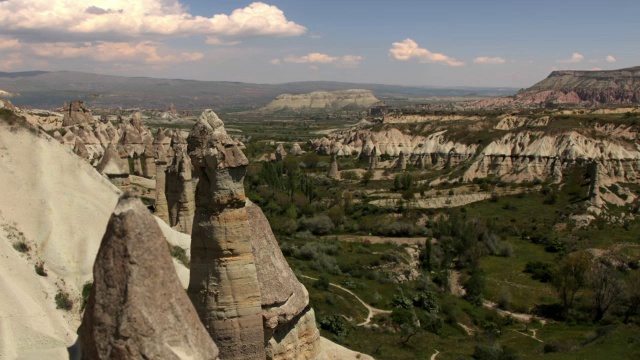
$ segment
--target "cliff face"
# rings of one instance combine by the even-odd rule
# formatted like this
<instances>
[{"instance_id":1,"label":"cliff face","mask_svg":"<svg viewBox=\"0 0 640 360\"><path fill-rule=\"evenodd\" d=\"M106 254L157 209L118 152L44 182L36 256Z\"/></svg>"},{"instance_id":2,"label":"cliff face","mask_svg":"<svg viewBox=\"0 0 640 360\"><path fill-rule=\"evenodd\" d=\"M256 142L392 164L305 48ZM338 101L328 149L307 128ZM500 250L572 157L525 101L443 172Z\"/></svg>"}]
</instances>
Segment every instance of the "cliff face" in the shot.
<instances>
[{"instance_id":1,"label":"cliff face","mask_svg":"<svg viewBox=\"0 0 640 360\"><path fill-rule=\"evenodd\" d=\"M521 91L511 98L499 98L484 100L470 104L474 107L497 108L522 107L543 107L549 104L563 104L589 106L617 104L640 103L640 66L618 70L604 71L554 71L548 77L529 88Z\"/></svg>"},{"instance_id":2,"label":"cliff face","mask_svg":"<svg viewBox=\"0 0 640 360\"><path fill-rule=\"evenodd\" d=\"M324 91L318 91L306 94L299 94L295 95L289 94L285 94L277 96L270 104L259 110L265 112L271 112L284 110L299 111L330 110L352 110L365 109L379 101L374 96L372 92L368 90L362 90L354 89L352 90L334 91L330 92Z\"/></svg>"}]
</instances>

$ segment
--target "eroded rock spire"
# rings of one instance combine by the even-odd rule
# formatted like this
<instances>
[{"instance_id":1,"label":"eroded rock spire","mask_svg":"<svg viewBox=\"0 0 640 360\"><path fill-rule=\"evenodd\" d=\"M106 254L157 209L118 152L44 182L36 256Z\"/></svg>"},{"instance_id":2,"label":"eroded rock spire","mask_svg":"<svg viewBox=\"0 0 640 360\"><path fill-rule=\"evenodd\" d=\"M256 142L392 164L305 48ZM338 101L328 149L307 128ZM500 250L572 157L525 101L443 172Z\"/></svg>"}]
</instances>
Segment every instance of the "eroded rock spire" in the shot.
<instances>
[{"instance_id":1,"label":"eroded rock spire","mask_svg":"<svg viewBox=\"0 0 640 360\"><path fill-rule=\"evenodd\" d=\"M137 197L127 193L121 197L109 222L94 265L94 281L79 333L79 339L73 351L80 350L82 359L217 359L218 349L199 320L196 312L180 283L170 256L165 238L153 217Z\"/></svg>"},{"instance_id":2,"label":"eroded rock spire","mask_svg":"<svg viewBox=\"0 0 640 360\"><path fill-rule=\"evenodd\" d=\"M198 183L196 189L194 225L192 231L190 278L188 293L203 323L220 349L221 359L265 359L264 336L261 305L261 294L251 242L251 234L245 204L243 181L248 161L233 139L228 136L221 121L213 111L205 110L187 138L189 153Z\"/></svg>"}]
</instances>

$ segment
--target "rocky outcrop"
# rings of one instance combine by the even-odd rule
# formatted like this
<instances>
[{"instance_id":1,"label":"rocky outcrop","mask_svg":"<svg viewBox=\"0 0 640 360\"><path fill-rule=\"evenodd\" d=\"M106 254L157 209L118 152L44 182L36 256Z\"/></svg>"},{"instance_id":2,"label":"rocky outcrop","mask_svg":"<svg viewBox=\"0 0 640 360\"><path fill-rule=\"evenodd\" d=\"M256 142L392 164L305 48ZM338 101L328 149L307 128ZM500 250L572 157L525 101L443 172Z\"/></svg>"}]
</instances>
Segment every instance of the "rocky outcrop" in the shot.
<instances>
[{"instance_id":1,"label":"rocky outcrop","mask_svg":"<svg viewBox=\"0 0 640 360\"><path fill-rule=\"evenodd\" d=\"M336 179L334 180L339 180L340 178L340 174L339 172L337 158L335 154L331 156L331 160L330 167L328 174L329 178Z\"/></svg>"},{"instance_id":2,"label":"rocky outcrop","mask_svg":"<svg viewBox=\"0 0 640 360\"><path fill-rule=\"evenodd\" d=\"M374 148L370 154L369 155L369 170L375 170L378 166L378 157L376 148L374 146Z\"/></svg>"},{"instance_id":3,"label":"rocky outcrop","mask_svg":"<svg viewBox=\"0 0 640 360\"><path fill-rule=\"evenodd\" d=\"M405 170L407 166L407 160L403 151L401 151L398 159L396 165L396 169L399 170Z\"/></svg>"},{"instance_id":4,"label":"rocky outcrop","mask_svg":"<svg viewBox=\"0 0 640 360\"><path fill-rule=\"evenodd\" d=\"M289 94L283 94L278 96L266 106L258 110L261 112L272 112L285 111L308 112L330 110L363 110L367 108L378 101L374 96L372 92L368 90L352 89L351 90L331 91L332 92L322 91L318 91L305 94L299 94L295 95Z\"/></svg>"},{"instance_id":5,"label":"rocky outcrop","mask_svg":"<svg viewBox=\"0 0 640 360\"><path fill-rule=\"evenodd\" d=\"M248 160L226 132L222 122L212 110L205 110L188 136L188 149L198 181L196 191L196 209L192 234L190 278L188 293L203 323L218 346L222 359L265 359L265 354L260 285L258 280L255 259L252 251L251 234L246 208L243 181Z\"/></svg>"},{"instance_id":6,"label":"rocky outcrop","mask_svg":"<svg viewBox=\"0 0 640 360\"><path fill-rule=\"evenodd\" d=\"M299 144L300 143L294 143L292 146L292 147L289 152L289 154L297 156L302 155L304 152Z\"/></svg>"},{"instance_id":7,"label":"rocky outcrop","mask_svg":"<svg viewBox=\"0 0 640 360\"><path fill-rule=\"evenodd\" d=\"M446 139L446 131L440 131L427 136L413 136L405 134L394 128L387 128L377 132L369 130L354 130L334 132L328 136L310 141L309 145L319 154L324 155L335 154L339 156L351 156L352 151L356 153L362 158L371 162L371 154L375 152L376 156L384 156L399 157L402 152L409 162L421 166L431 165L437 167L454 166L473 157L478 146L474 144L468 145Z\"/></svg>"},{"instance_id":8,"label":"rocky outcrop","mask_svg":"<svg viewBox=\"0 0 640 360\"><path fill-rule=\"evenodd\" d=\"M485 108L544 107L550 105L568 105L593 106L615 104L631 104L640 102L640 67L633 67L617 70L601 71L577 71L573 70L553 71L548 77L529 88L520 91L515 96L483 100L469 104L470 107Z\"/></svg>"},{"instance_id":9,"label":"rocky outcrop","mask_svg":"<svg viewBox=\"0 0 640 360\"><path fill-rule=\"evenodd\" d=\"M83 101L73 100L69 104L65 104L63 108L63 126L69 126L81 124L93 123L94 121L93 116L91 112L86 106Z\"/></svg>"},{"instance_id":10,"label":"rocky outcrop","mask_svg":"<svg viewBox=\"0 0 640 360\"><path fill-rule=\"evenodd\" d=\"M165 190L169 219L169 225L179 231L191 235L194 218L195 208L195 181L192 175L192 165L191 160L187 152L187 147L186 140L178 133L174 133L172 140L171 148L174 154L170 163L167 164L165 179Z\"/></svg>"},{"instance_id":11,"label":"rocky outcrop","mask_svg":"<svg viewBox=\"0 0 640 360\"><path fill-rule=\"evenodd\" d=\"M130 182L128 165L121 159L116 150L114 145L109 145L96 169L99 173L108 177L110 181L120 188L128 186Z\"/></svg>"},{"instance_id":12,"label":"rocky outcrop","mask_svg":"<svg viewBox=\"0 0 640 360\"><path fill-rule=\"evenodd\" d=\"M308 292L298 280L286 261L280 249L267 219L261 209L251 202L247 201L246 208L252 235L253 252L256 263L257 276L260 286L263 325L265 333L265 350L267 359L322 359L319 330L316 328L314 311L309 306Z\"/></svg>"},{"instance_id":13,"label":"rocky outcrop","mask_svg":"<svg viewBox=\"0 0 640 360\"><path fill-rule=\"evenodd\" d=\"M491 143L477 156L463 177L466 181L493 175L500 176L503 180L516 182L540 180L552 178L557 182L561 181L563 171L576 164L585 166L594 161L598 162L606 176L614 181L635 182L639 179L640 163L640 152L626 144L617 141L590 138L574 131L554 135L537 132L524 131L517 133L510 133Z\"/></svg>"},{"instance_id":14,"label":"rocky outcrop","mask_svg":"<svg viewBox=\"0 0 640 360\"><path fill-rule=\"evenodd\" d=\"M287 154L282 143L280 143L277 148L275 152L275 157L277 162L282 162L287 155Z\"/></svg>"},{"instance_id":15,"label":"rocky outcrop","mask_svg":"<svg viewBox=\"0 0 640 360\"><path fill-rule=\"evenodd\" d=\"M217 359L218 349L199 320L196 311L181 286L166 245L166 240L156 222L138 198L126 193L121 197L109 222L94 264L94 281L80 328L78 343L82 359Z\"/></svg>"}]
</instances>

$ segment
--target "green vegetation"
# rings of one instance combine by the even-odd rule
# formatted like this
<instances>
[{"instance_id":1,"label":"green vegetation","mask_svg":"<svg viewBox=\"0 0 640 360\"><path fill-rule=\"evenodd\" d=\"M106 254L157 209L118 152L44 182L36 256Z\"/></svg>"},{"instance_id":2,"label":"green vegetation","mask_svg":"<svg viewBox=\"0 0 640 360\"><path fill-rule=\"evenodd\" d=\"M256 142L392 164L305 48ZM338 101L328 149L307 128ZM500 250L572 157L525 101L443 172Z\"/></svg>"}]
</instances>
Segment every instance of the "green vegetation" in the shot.
<instances>
[{"instance_id":1,"label":"green vegetation","mask_svg":"<svg viewBox=\"0 0 640 360\"><path fill-rule=\"evenodd\" d=\"M63 310L68 311L72 310L73 306L73 302L70 297L69 294L61 289L59 289L55 297L56 308L59 309Z\"/></svg>"},{"instance_id":2,"label":"green vegetation","mask_svg":"<svg viewBox=\"0 0 640 360\"><path fill-rule=\"evenodd\" d=\"M191 267L190 266L190 261L189 257L186 252L183 248L179 246L175 246L167 242L167 243L171 256L187 268Z\"/></svg>"}]
</instances>

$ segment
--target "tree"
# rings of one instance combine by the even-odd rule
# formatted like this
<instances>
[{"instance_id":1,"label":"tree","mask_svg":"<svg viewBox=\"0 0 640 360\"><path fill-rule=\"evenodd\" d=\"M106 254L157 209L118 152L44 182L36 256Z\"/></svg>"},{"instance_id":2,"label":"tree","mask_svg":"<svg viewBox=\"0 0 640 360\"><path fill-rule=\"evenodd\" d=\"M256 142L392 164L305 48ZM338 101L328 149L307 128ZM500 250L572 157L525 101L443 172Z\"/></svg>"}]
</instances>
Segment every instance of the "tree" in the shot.
<instances>
[{"instance_id":1,"label":"tree","mask_svg":"<svg viewBox=\"0 0 640 360\"><path fill-rule=\"evenodd\" d=\"M624 302L626 309L624 314L624 318L623 323L628 324L632 316L636 315L640 309L640 273L636 271L629 275L629 277L625 280L624 293Z\"/></svg>"},{"instance_id":2,"label":"tree","mask_svg":"<svg viewBox=\"0 0 640 360\"><path fill-rule=\"evenodd\" d=\"M623 289L622 282L609 269L602 265L599 265L590 272L589 275L588 280L593 292L593 302L595 313L594 322L600 322L609 308L621 298Z\"/></svg>"},{"instance_id":3,"label":"tree","mask_svg":"<svg viewBox=\"0 0 640 360\"><path fill-rule=\"evenodd\" d=\"M482 304L484 287L485 283L485 275L481 268L477 267L472 270L469 278L464 286L466 293L466 299L473 304L477 306L483 305Z\"/></svg>"},{"instance_id":4,"label":"tree","mask_svg":"<svg viewBox=\"0 0 640 360\"><path fill-rule=\"evenodd\" d=\"M399 332L401 343L404 347L408 343L411 338L420 332L421 328L420 323L413 309L395 308L391 315L391 319L392 323L396 326Z\"/></svg>"},{"instance_id":5,"label":"tree","mask_svg":"<svg viewBox=\"0 0 640 360\"><path fill-rule=\"evenodd\" d=\"M560 261L553 273L551 282L556 290L561 301L566 315L572 309L574 300L577 292L585 286L587 282L587 275L590 265L590 258L586 253L581 252L571 254Z\"/></svg>"},{"instance_id":6,"label":"tree","mask_svg":"<svg viewBox=\"0 0 640 360\"><path fill-rule=\"evenodd\" d=\"M373 178L373 172L370 170L363 174L361 181L362 184L366 186Z\"/></svg>"}]
</instances>

